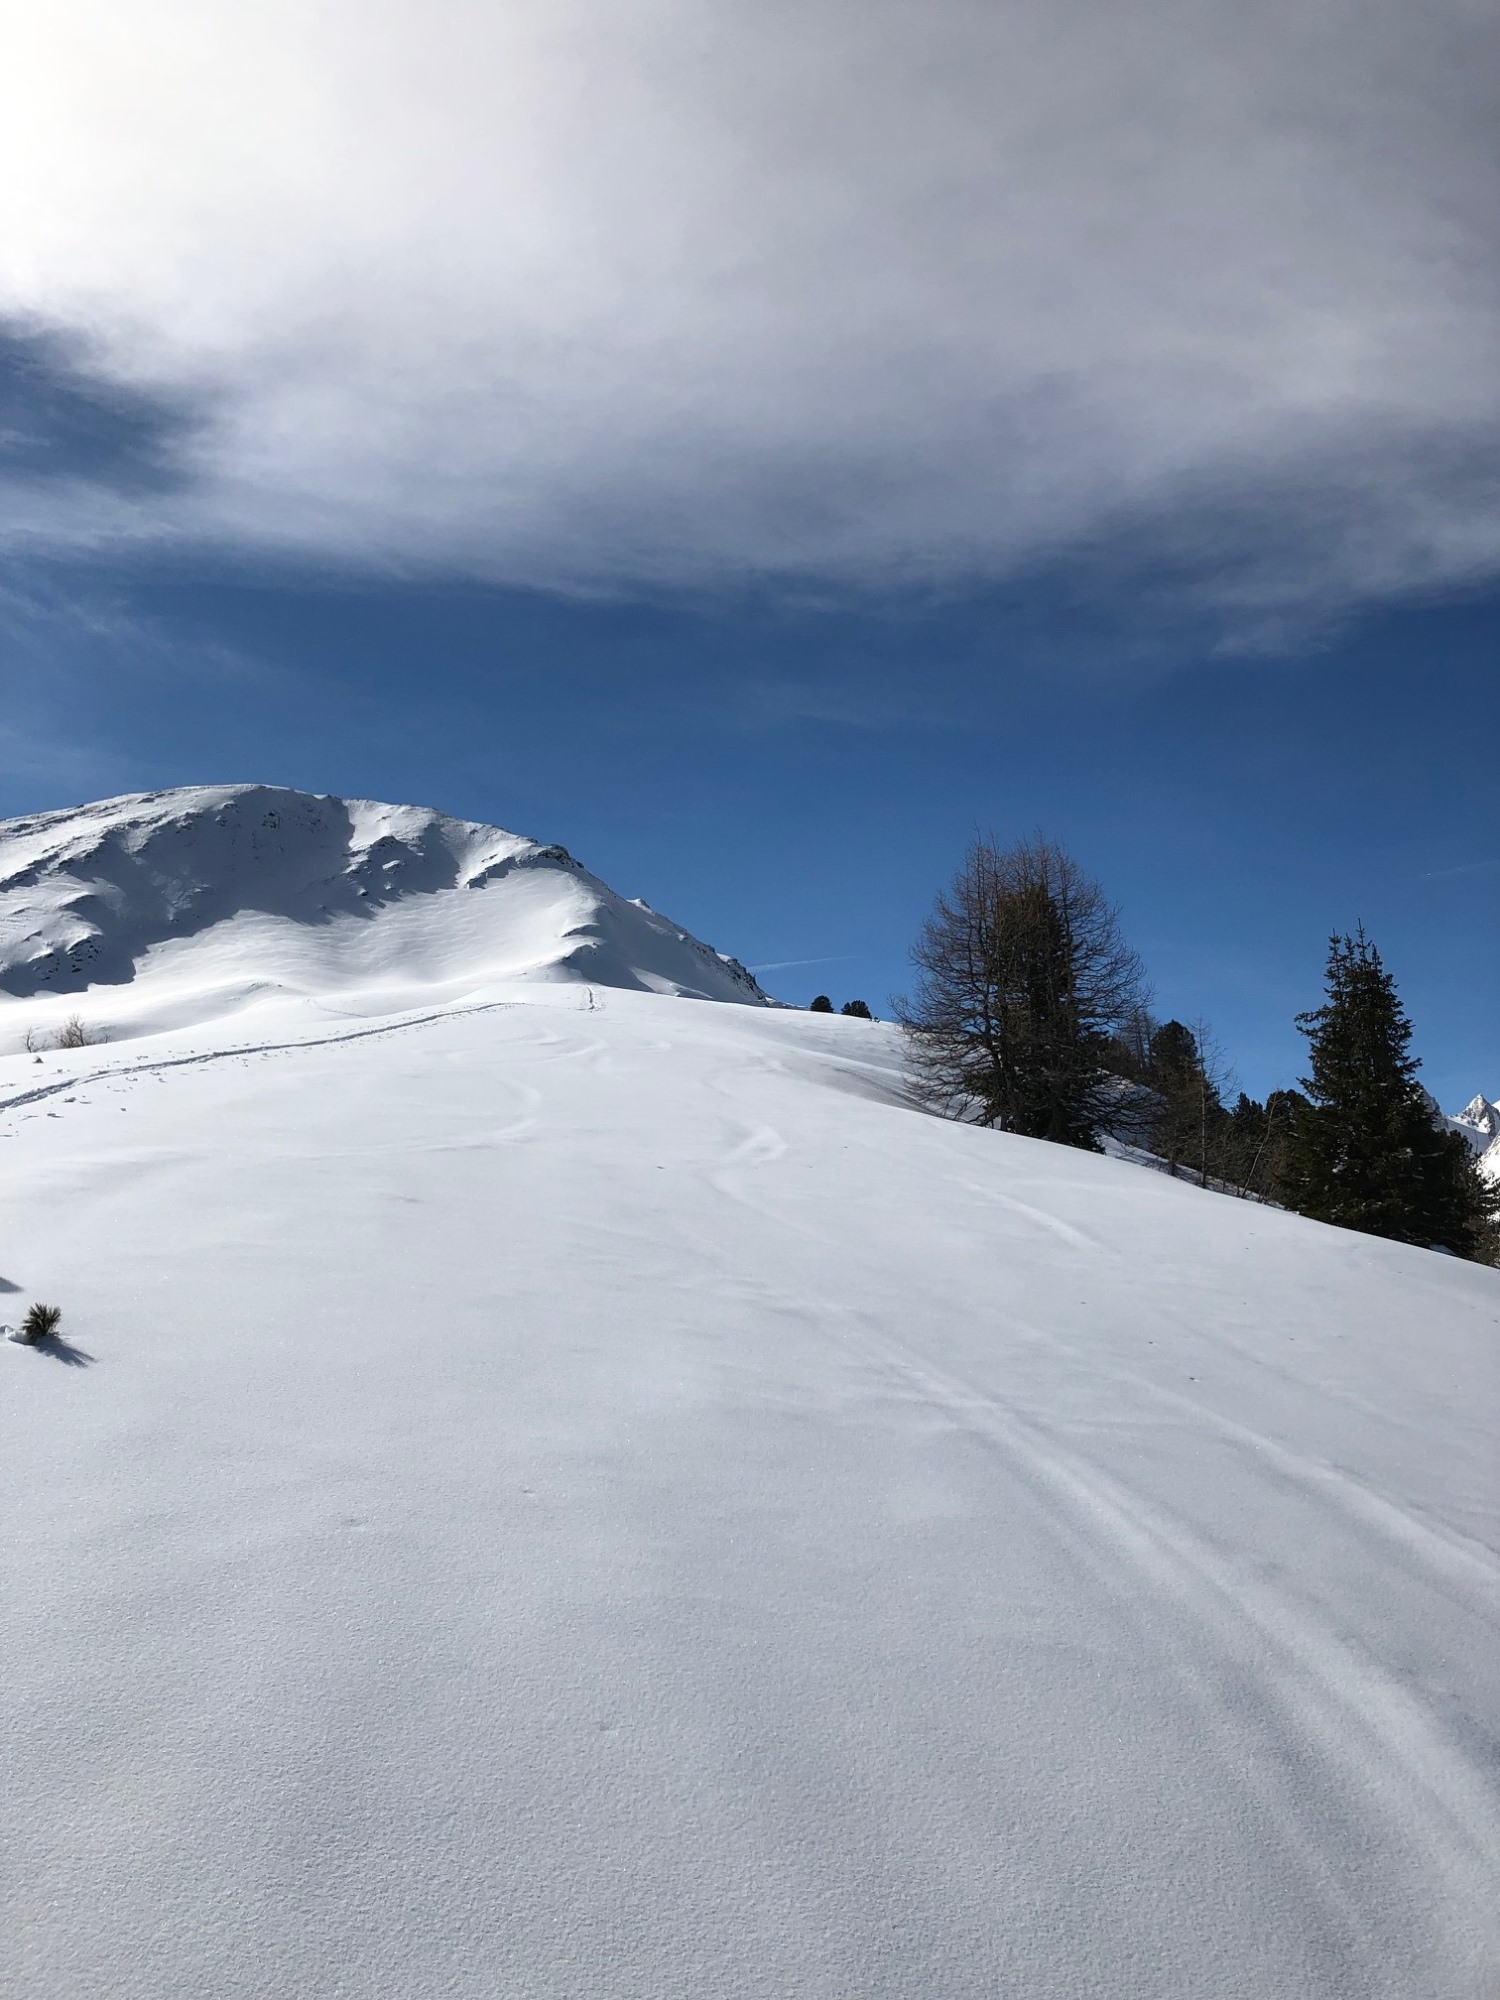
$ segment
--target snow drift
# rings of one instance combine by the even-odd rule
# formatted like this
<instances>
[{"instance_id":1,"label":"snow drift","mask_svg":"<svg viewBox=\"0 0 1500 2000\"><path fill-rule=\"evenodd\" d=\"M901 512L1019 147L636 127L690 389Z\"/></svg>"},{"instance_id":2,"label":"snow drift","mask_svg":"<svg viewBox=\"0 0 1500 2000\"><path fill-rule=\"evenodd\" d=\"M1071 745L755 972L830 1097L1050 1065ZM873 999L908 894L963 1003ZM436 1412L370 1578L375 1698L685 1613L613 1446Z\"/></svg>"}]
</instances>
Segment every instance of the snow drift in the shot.
<instances>
[{"instance_id":1,"label":"snow drift","mask_svg":"<svg viewBox=\"0 0 1500 2000\"><path fill-rule=\"evenodd\" d=\"M626 902L562 849L425 809L239 785L176 789L0 822L0 993L31 1001L26 1025L54 1023L74 1011L87 1011L89 1028L113 1034L204 1019L271 995L376 992L389 1005L499 977L574 980L716 1000L765 1004L765 996L741 964L714 951L641 903Z\"/></svg>"}]
</instances>

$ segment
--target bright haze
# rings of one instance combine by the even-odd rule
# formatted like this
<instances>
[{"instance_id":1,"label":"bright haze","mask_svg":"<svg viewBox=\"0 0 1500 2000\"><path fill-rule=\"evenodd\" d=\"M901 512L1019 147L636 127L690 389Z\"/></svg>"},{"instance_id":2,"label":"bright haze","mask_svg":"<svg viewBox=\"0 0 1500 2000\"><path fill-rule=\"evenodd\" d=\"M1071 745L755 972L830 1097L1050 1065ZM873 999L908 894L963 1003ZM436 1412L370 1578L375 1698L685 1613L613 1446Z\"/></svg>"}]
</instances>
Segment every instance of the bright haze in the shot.
<instances>
[{"instance_id":1,"label":"bright haze","mask_svg":"<svg viewBox=\"0 0 1500 2000\"><path fill-rule=\"evenodd\" d=\"M1478 5L1163 4L767 4L369 4L84 4L13 20L0 99L3 275L12 310L87 337L99 367L194 410L180 443L182 479L146 505L71 489L9 496L13 534L241 539L321 554L434 562L525 583L697 583L771 572L818 578L973 580L1121 526L1155 523L1189 561L1210 512L1245 508L1229 574L1202 581L1248 610L1334 606L1490 572L1500 554L1493 486L1500 337L1494 245L1500 25Z\"/></svg>"}]
</instances>

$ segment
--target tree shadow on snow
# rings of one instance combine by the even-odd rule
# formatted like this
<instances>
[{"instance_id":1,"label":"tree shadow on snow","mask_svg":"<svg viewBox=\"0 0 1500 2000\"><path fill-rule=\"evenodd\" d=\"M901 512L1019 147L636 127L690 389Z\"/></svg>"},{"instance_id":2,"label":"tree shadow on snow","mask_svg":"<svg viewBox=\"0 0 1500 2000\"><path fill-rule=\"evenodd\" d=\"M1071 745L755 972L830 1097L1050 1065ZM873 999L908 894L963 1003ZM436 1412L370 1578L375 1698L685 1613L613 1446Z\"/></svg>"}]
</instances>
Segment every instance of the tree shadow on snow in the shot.
<instances>
[{"instance_id":1,"label":"tree shadow on snow","mask_svg":"<svg viewBox=\"0 0 1500 2000\"><path fill-rule=\"evenodd\" d=\"M0 1277L0 1294L10 1294L19 1292L22 1288L20 1285L3 1277Z\"/></svg>"}]
</instances>

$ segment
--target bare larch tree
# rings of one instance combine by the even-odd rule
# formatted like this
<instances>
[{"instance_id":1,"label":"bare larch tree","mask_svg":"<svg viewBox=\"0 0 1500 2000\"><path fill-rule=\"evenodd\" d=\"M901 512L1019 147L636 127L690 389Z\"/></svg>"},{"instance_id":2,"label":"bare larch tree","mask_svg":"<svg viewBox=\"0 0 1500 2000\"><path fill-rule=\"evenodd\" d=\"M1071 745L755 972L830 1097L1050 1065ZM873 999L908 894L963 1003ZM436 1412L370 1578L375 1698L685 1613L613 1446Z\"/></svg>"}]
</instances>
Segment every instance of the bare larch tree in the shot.
<instances>
[{"instance_id":1,"label":"bare larch tree","mask_svg":"<svg viewBox=\"0 0 1500 2000\"><path fill-rule=\"evenodd\" d=\"M1102 891L1061 848L1040 836L1002 851L989 840L975 840L950 887L940 895L911 953L918 975L915 994L898 1009L918 1090L948 1115L973 1118L1008 1131L1093 1150L1119 1104L1120 1082L1108 1066L1109 1040L1143 1004L1141 963L1122 939L1117 913Z\"/></svg>"}]
</instances>

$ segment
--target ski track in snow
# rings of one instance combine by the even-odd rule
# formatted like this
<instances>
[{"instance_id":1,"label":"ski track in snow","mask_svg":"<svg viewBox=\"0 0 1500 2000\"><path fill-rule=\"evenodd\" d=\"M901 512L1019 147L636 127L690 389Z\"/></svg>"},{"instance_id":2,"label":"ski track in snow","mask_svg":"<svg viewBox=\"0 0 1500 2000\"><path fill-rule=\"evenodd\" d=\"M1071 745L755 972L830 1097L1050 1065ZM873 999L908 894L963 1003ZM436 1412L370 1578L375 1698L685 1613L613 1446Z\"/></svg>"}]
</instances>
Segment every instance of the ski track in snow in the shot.
<instances>
[{"instance_id":1,"label":"ski track in snow","mask_svg":"<svg viewBox=\"0 0 1500 2000\"><path fill-rule=\"evenodd\" d=\"M1093 1252L1100 1247L1096 1238L1068 1223L1016 1197L970 1182L962 1182L962 1186L982 1199L1002 1206L1012 1213L1021 1216L1073 1248Z\"/></svg>"},{"instance_id":2,"label":"ski track in snow","mask_svg":"<svg viewBox=\"0 0 1500 2000\"><path fill-rule=\"evenodd\" d=\"M726 1168L767 1165L783 1156L787 1149L786 1142L773 1126L758 1126L747 1133L743 1140L733 1147L724 1163Z\"/></svg>"},{"instance_id":3,"label":"ski track in snow","mask_svg":"<svg viewBox=\"0 0 1500 2000\"><path fill-rule=\"evenodd\" d=\"M1467 1594L1477 1591L1500 1615L1500 1554L1405 1510L1340 1467L1310 1459L1194 1399L1135 1372L1113 1368L1050 1331L1028 1330L1058 1353L1182 1416L1196 1430L1212 1432L1259 1460L1297 1488L1333 1508L1392 1549L1419 1561L1432 1576ZM1112 1256L1098 1239L1015 1197L968 1181L957 1183L987 1201L1027 1220L1071 1247ZM756 1164L785 1150L784 1142L764 1127L733 1150L723 1165L727 1168ZM979 1391L954 1384L936 1388L944 1379L934 1373L935 1400L958 1411L981 1397ZM714 1185L735 1200L755 1208L756 1200L725 1171L713 1175ZM889 1348L890 1365L910 1373L918 1366L912 1357ZM804 1222L781 1216L781 1224L815 1235ZM758 1211L771 1219L775 1209L763 1205Z\"/></svg>"},{"instance_id":4,"label":"ski track in snow","mask_svg":"<svg viewBox=\"0 0 1500 2000\"><path fill-rule=\"evenodd\" d=\"M324 1049L350 1043L381 1039L441 1021L510 1008L514 1002L498 1001L449 1008L328 1035L243 1044L186 1055L139 1058L105 1066L78 1077L46 1084L0 1099L0 1117L19 1108L95 1085L241 1061L254 1057Z\"/></svg>"},{"instance_id":5,"label":"ski track in snow","mask_svg":"<svg viewBox=\"0 0 1500 2000\"><path fill-rule=\"evenodd\" d=\"M1184 1518L1168 1514L999 1398L832 1308L823 1308L827 1338L856 1348L902 1389L915 1394L1030 1476L1044 1511L1058 1510L1076 1531L1093 1570L1115 1590L1143 1587L1154 1601L1157 1636L1226 1741L1244 1733L1212 1685L1225 1659L1252 1660L1261 1694L1281 1709L1280 1729L1324 1761L1330 1781L1364 1793L1430 1880L1431 1908L1442 1913L1453 1979L1488 1994L1500 1953L1496 1791L1409 1688L1311 1613L1308 1602L1276 1591L1243 1564L1229 1564ZM1472 1541L1423 1521L1337 1467L1313 1460L1177 1391L1089 1358L1088 1366L1229 1442L1387 1547L1422 1566L1434 1582L1500 1612L1500 1557ZM1282 1828L1344 1921L1349 1952L1365 1955L1358 1908L1324 1868L1312 1827L1292 1824L1296 1807L1281 1803ZM1097 1238L1006 1192L971 1181L954 1183L1076 1249L1111 1256ZM723 1169L711 1177L720 1192L770 1218L775 1211ZM775 1155L756 1131L729 1154L725 1169L753 1165ZM1057 1352L1083 1362L1079 1348L1039 1330ZM1185 1643L1184 1619L1202 1628L1198 1647ZM781 1224L814 1235L806 1223L781 1215Z\"/></svg>"},{"instance_id":6,"label":"ski track in snow","mask_svg":"<svg viewBox=\"0 0 1500 2000\"><path fill-rule=\"evenodd\" d=\"M1437 1846L1456 1829L1462 1837L1462 1856L1452 1863L1468 1894L1493 1885L1496 1830L1494 1795L1477 1784L1469 1767L1440 1738L1404 1689L1348 1650L1295 1606L1225 1567L1183 1521L1158 1516L1141 1494L1129 1492L1001 1401L864 1329L843 1336L986 1442L1026 1464L1045 1486L1175 1602L1202 1610L1207 1601L1195 1585L1207 1581L1225 1615L1252 1626L1316 1682L1331 1709L1343 1708L1358 1730L1333 1729L1342 1764L1357 1772L1363 1768L1358 1742L1396 1752L1403 1774L1444 1809L1440 1821L1427 1816L1427 1832ZM1426 1567L1436 1578L1468 1592L1477 1590L1500 1612L1500 1557L1428 1525L1338 1469L1309 1460L1198 1402L1137 1375L1103 1370L1247 1451L1296 1485ZM1058 1236L1072 1247L1097 1251L1097 1241L1024 1201L966 1182L972 1191ZM732 1152L725 1166L756 1165L786 1150L776 1134L762 1127ZM1483 1936L1492 1955L1500 1959L1500 1922L1492 1920ZM719 1172L713 1183L738 1201L749 1199L733 1180ZM1081 1361L1079 1350L1050 1336L1055 1347Z\"/></svg>"},{"instance_id":7,"label":"ski track in snow","mask_svg":"<svg viewBox=\"0 0 1500 2000\"><path fill-rule=\"evenodd\" d=\"M1216 1652L1242 1657L1260 1645L1282 1656L1260 1668L1262 1688L1281 1695L1291 1726L1315 1731L1331 1761L1354 1783L1372 1788L1397 1831L1414 1849L1442 1858L1440 1884L1456 1916L1475 1925L1477 1966L1500 1955L1500 1915L1486 1891L1493 1887L1495 1799L1417 1701L1371 1659L1358 1656L1300 1604L1259 1582L1243 1565L1229 1565L1182 1518L1170 1517L993 1396L944 1373L927 1361L864 1334L856 1337L892 1374L977 1436L1025 1467L1109 1557L1120 1556L1161 1601L1207 1627ZM1100 1572L1119 1577L1111 1561Z\"/></svg>"},{"instance_id":8,"label":"ski track in snow","mask_svg":"<svg viewBox=\"0 0 1500 2000\"><path fill-rule=\"evenodd\" d=\"M587 988L445 1006L326 1033L124 1057L0 1097L14 1266L64 1303L102 1365L75 1374L18 1349L0 1354L8 1539L1 1576L15 1777L0 1792L0 1991L19 2000L492 2000L906 2000L1488 2000L1500 1990L1500 1729L1491 1703L1500 1555L1457 1524L1476 1509L1471 1445L1500 1338L1500 1281L1095 1160L930 1120L905 1107L885 1030ZM154 1079L183 1087L142 1096L149 1145L127 1144L108 1094Z\"/></svg>"}]
</instances>

